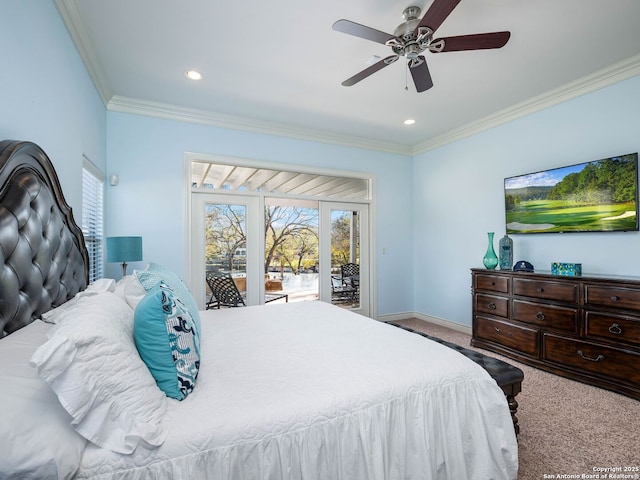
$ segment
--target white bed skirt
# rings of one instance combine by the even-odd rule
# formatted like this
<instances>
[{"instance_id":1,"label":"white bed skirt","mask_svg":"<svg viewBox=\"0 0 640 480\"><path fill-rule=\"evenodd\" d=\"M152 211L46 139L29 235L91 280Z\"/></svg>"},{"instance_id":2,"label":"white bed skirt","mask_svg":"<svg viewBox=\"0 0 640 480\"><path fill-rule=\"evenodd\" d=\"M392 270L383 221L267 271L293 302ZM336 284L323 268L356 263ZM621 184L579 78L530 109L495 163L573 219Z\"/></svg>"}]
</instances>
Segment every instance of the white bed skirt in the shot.
<instances>
[{"instance_id":1,"label":"white bed skirt","mask_svg":"<svg viewBox=\"0 0 640 480\"><path fill-rule=\"evenodd\" d=\"M517 445L510 414L503 392L483 369L454 350L416 335L317 301L202 312L202 364L196 388L182 403L171 399L166 419L170 431L165 444L154 450L139 448L131 455L120 455L89 445L76 478L251 480L311 479L342 480L438 479L461 480L515 479L517 475Z\"/></svg>"}]
</instances>

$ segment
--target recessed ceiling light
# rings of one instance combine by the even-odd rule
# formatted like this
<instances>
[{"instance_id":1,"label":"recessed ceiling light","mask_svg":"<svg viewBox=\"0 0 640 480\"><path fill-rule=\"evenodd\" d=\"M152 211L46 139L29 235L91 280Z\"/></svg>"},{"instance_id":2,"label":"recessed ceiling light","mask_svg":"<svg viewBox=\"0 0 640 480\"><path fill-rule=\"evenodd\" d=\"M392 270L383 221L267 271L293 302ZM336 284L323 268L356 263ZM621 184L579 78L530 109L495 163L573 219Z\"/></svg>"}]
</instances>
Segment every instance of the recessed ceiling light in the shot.
<instances>
[{"instance_id":1,"label":"recessed ceiling light","mask_svg":"<svg viewBox=\"0 0 640 480\"><path fill-rule=\"evenodd\" d=\"M202 77L202 75L198 72L194 70L190 70L185 73L186 77L193 80L200 80Z\"/></svg>"},{"instance_id":2,"label":"recessed ceiling light","mask_svg":"<svg viewBox=\"0 0 640 480\"><path fill-rule=\"evenodd\" d=\"M404 124L407 125L411 125L415 123L415 120L413 119L408 119L404 121Z\"/></svg>"}]
</instances>

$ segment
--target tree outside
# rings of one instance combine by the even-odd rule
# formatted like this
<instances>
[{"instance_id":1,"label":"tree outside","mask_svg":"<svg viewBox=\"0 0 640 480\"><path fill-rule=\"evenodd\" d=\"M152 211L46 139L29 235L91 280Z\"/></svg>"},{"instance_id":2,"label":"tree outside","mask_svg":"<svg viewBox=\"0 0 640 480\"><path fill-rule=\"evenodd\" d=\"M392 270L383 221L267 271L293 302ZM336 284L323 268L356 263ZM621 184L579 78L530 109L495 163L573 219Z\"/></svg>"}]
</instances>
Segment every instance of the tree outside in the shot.
<instances>
[{"instance_id":1,"label":"tree outside","mask_svg":"<svg viewBox=\"0 0 640 480\"><path fill-rule=\"evenodd\" d=\"M298 274L302 272L317 271L319 234L318 233L318 210L313 208L271 205L265 207L265 274L274 269L282 273L286 270Z\"/></svg>"}]
</instances>

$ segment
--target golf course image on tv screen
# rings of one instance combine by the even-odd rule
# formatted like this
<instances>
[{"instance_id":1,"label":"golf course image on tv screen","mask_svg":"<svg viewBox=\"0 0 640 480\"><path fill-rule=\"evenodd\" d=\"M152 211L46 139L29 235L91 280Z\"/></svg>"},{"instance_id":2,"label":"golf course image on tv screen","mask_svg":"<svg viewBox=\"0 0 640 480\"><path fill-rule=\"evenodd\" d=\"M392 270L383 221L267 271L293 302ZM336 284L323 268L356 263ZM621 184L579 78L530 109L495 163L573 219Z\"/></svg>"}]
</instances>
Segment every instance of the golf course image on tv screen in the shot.
<instances>
[{"instance_id":1,"label":"golf course image on tv screen","mask_svg":"<svg viewBox=\"0 0 640 480\"><path fill-rule=\"evenodd\" d=\"M638 231L638 152L589 162L506 178L504 182L506 225L506 233L511 234L523 233Z\"/></svg>"}]
</instances>

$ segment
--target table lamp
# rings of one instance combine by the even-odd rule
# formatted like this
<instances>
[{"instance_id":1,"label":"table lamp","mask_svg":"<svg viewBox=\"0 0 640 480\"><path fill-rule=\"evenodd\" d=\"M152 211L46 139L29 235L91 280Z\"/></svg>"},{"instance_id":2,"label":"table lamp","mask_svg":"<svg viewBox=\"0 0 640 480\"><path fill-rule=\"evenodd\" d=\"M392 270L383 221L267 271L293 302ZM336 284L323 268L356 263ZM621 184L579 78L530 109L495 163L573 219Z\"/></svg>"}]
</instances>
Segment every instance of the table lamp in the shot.
<instances>
[{"instance_id":1,"label":"table lamp","mask_svg":"<svg viewBox=\"0 0 640 480\"><path fill-rule=\"evenodd\" d=\"M109 237L106 239L107 257L107 262L122 262L122 277L126 276L126 272L127 262L132 261L142 261L142 237L136 236L125 236L123 237Z\"/></svg>"}]
</instances>

